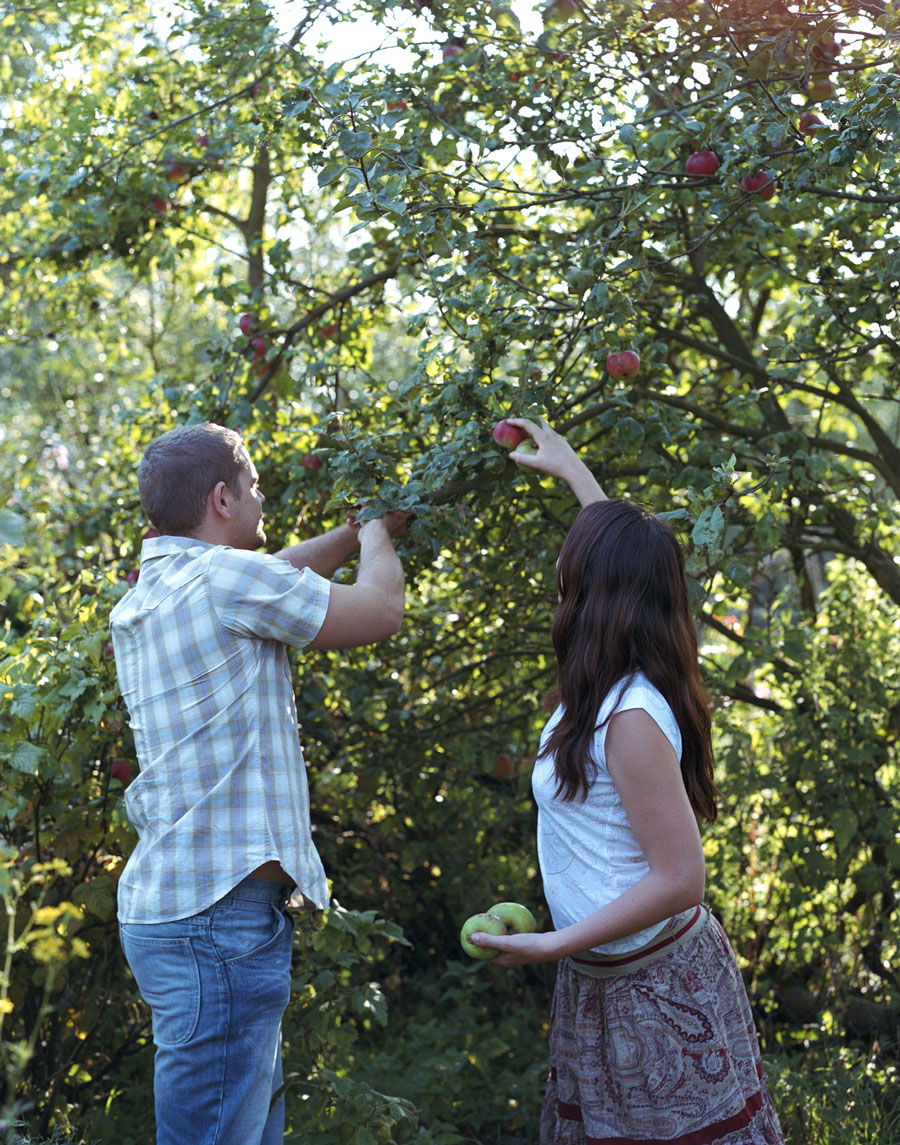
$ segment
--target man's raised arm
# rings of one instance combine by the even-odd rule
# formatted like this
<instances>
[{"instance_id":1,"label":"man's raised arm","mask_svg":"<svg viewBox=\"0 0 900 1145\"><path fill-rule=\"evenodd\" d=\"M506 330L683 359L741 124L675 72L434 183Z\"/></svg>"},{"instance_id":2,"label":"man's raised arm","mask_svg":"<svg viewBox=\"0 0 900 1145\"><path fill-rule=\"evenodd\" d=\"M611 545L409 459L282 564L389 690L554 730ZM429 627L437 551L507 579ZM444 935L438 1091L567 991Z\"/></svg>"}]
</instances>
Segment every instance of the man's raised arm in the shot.
<instances>
[{"instance_id":1,"label":"man's raised arm","mask_svg":"<svg viewBox=\"0 0 900 1145\"><path fill-rule=\"evenodd\" d=\"M396 633L401 625L404 612L405 587L403 567L393 545L393 537L405 530L409 514L392 514L387 517L367 521L358 530L360 561L356 582L352 585L332 584L326 618L309 648L332 649L355 647L377 642Z\"/></svg>"}]
</instances>

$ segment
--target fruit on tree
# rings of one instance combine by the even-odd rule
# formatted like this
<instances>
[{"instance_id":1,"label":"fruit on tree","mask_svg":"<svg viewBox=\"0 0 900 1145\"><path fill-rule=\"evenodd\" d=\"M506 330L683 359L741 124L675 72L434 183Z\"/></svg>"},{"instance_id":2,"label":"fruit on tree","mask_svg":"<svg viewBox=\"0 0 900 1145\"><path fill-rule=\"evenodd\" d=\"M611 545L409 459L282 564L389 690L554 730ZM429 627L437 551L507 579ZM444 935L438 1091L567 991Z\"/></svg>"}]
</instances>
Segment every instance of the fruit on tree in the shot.
<instances>
[{"instance_id":1,"label":"fruit on tree","mask_svg":"<svg viewBox=\"0 0 900 1145\"><path fill-rule=\"evenodd\" d=\"M688 159L685 167L687 174L694 178L709 177L715 174L719 170L720 160L716 153L712 151L707 150L703 151L695 151Z\"/></svg>"},{"instance_id":2,"label":"fruit on tree","mask_svg":"<svg viewBox=\"0 0 900 1145\"><path fill-rule=\"evenodd\" d=\"M302 459L302 464L305 469L309 471L318 471L322 466L323 462L321 457L315 453L306 453Z\"/></svg>"},{"instance_id":3,"label":"fruit on tree","mask_svg":"<svg viewBox=\"0 0 900 1145\"><path fill-rule=\"evenodd\" d=\"M264 357L267 353L269 348L269 342L266 337L259 335L250 340L250 344L253 349L255 357L260 358Z\"/></svg>"},{"instance_id":4,"label":"fruit on tree","mask_svg":"<svg viewBox=\"0 0 900 1145\"><path fill-rule=\"evenodd\" d=\"M464 41L458 38L451 38L442 46L442 57L445 62L449 60L464 51L465 45Z\"/></svg>"},{"instance_id":5,"label":"fruit on tree","mask_svg":"<svg viewBox=\"0 0 900 1145\"><path fill-rule=\"evenodd\" d=\"M611 377L618 379L629 380L638 374L641 362L639 354L632 350L626 350L610 353L606 360L606 368Z\"/></svg>"},{"instance_id":6,"label":"fruit on tree","mask_svg":"<svg viewBox=\"0 0 900 1145\"><path fill-rule=\"evenodd\" d=\"M510 777L513 773L514 769L512 761L510 757L507 753L502 752L497 754L492 773L495 778L506 779Z\"/></svg>"},{"instance_id":7,"label":"fruit on tree","mask_svg":"<svg viewBox=\"0 0 900 1145\"><path fill-rule=\"evenodd\" d=\"M840 53L841 49L840 45L832 36L813 44L810 49L810 55L815 59L821 60L829 63L835 61Z\"/></svg>"},{"instance_id":8,"label":"fruit on tree","mask_svg":"<svg viewBox=\"0 0 900 1145\"><path fill-rule=\"evenodd\" d=\"M254 324L254 316L249 313L245 313L240 316L238 324L241 331L245 336L249 336Z\"/></svg>"},{"instance_id":9,"label":"fruit on tree","mask_svg":"<svg viewBox=\"0 0 900 1145\"><path fill-rule=\"evenodd\" d=\"M111 778L119 780L123 785L127 786L131 781L133 777L132 767L126 759L113 759L110 765L110 774Z\"/></svg>"},{"instance_id":10,"label":"fruit on tree","mask_svg":"<svg viewBox=\"0 0 900 1145\"><path fill-rule=\"evenodd\" d=\"M820 129L826 126L825 122L816 113L810 112L806 112L799 117L798 128L801 134L809 136L814 135Z\"/></svg>"},{"instance_id":11,"label":"fruit on tree","mask_svg":"<svg viewBox=\"0 0 900 1145\"><path fill-rule=\"evenodd\" d=\"M483 932L497 936L507 934L506 927L502 921L495 916L485 912L471 916L463 925L460 932L460 942L464 951L474 959L485 960L496 957L499 951L492 949L479 947L469 942L469 936L477 932Z\"/></svg>"},{"instance_id":12,"label":"fruit on tree","mask_svg":"<svg viewBox=\"0 0 900 1145\"><path fill-rule=\"evenodd\" d=\"M492 436L496 443L511 450L517 447L527 436L526 432L519 427L512 424L507 419L502 419L493 426Z\"/></svg>"},{"instance_id":13,"label":"fruit on tree","mask_svg":"<svg viewBox=\"0 0 900 1145\"><path fill-rule=\"evenodd\" d=\"M777 188L774 171L761 169L754 174L743 176L740 183L741 190L748 194L757 194L765 200L769 200L776 194Z\"/></svg>"},{"instance_id":14,"label":"fruit on tree","mask_svg":"<svg viewBox=\"0 0 900 1145\"><path fill-rule=\"evenodd\" d=\"M500 919L504 924L508 933L518 934L525 933L533 933L536 929L536 921L532 913L527 907L515 902L501 902L489 908L487 913Z\"/></svg>"},{"instance_id":15,"label":"fruit on tree","mask_svg":"<svg viewBox=\"0 0 900 1145\"><path fill-rule=\"evenodd\" d=\"M819 76L814 78L807 88L807 96L810 101L817 102L832 98L835 93L835 86L833 82L827 78Z\"/></svg>"},{"instance_id":16,"label":"fruit on tree","mask_svg":"<svg viewBox=\"0 0 900 1145\"><path fill-rule=\"evenodd\" d=\"M326 340L332 339L337 331L338 327L336 322L332 322L326 324L320 325L318 329L319 334Z\"/></svg>"},{"instance_id":17,"label":"fruit on tree","mask_svg":"<svg viewBox=\"0 0 900 1145\"><path fill-rule=\"evenodd\" d=\"M551 0L543 10L542 17L545 25L550 25L567 21L573 17L582 18L584 14L575 0Z\"/></svg>"}]
</instances>

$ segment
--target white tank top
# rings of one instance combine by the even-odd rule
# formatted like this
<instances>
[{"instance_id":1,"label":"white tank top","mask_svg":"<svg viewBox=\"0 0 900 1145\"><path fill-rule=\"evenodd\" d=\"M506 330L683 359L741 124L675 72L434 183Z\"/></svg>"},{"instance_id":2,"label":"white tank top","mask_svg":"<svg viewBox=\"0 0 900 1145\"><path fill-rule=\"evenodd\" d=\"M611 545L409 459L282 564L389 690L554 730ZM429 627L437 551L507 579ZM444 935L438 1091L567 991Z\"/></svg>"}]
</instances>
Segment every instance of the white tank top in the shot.
<instances>
[{"instance_id":1,"label":"white tank top","mask_svg":"<svg viewBox=\"0 0 900 1145\"><path fill-rule=\"evenodd\" d=\"M597 722L602 725L592 738L591 757L598 767L585 800L564 801L555 796L556 784L554 759L549 756L539 758L533 769L532 786L538 809L537 845L544 890L556 930L579 921L615 900L651 870L634 836L617 789L606 766L605 745L609 717L626 710L642 709L652 717L670 742L680 763L682 752L682 737L670 707L659 691L639 671L624 690L620 681L603 700ZM599 953L610 954L626 953L645 945L666 925L667 919L634 934L594 948ZM560 705L547 722L540 737L542 748L563 713Z\"/></svg>"}]
</instances>

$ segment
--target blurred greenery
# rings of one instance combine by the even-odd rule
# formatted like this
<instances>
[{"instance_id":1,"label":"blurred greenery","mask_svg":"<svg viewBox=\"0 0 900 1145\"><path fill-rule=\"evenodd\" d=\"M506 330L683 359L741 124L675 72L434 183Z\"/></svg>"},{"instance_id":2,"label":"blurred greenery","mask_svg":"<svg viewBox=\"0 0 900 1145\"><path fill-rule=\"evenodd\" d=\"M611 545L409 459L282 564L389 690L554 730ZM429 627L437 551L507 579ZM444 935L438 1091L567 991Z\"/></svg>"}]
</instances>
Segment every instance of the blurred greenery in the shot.
<instances>
[{"instance_id":1,"label":"blurred greenery","mask_svg":"<svg viewBox=\"0 0 900 1145\"><path fill-rule=\"evenodd\" d=\"M5 9L0 67L0 330L0 833L5 927L0 983L2 1118L11 1140L145 1144L152 1072L149 1019L119 950L114 911L116 880L135 840L123 809L122 765L137 766L108 644L107 613L136 577L144 531L134 472L145 442L178 422L212 419L241 428L261 476L272 550L340 522L347 506L414 508L418 518L402 549L409 576L408 616L398 637L368 650L295 655L293 672L313 798L313 828L340 906L298 928L293 1001L285 1025L289 1137L299 1142L519 1145L536 1140L552 967L504 973L460 961L460 921L499 898L528 902L548 926L537 867L529 771L550 686L554 556L577 507L567 489L510 465L489 432L499 416L542 413L567 434L613 495L640 499L668 517L685 546L714 718L723 814L705 834L709 901L726 926L748 984L778 1110L791 1145L897 1145L900 1008L898 941L900 666L900 244L898 6L876 0L587 2L570 14L462 0L339 0L305 4L44 0ZM611 377L606 354L631 347L642 359L635 379ZM721 165L704 180L684 172L691 151L714 150ZM766 200L739 185L758 170L773 171L778 194ZM809 134L799 124L810 108L825 122Z\"/></svg>"}]
</instances>

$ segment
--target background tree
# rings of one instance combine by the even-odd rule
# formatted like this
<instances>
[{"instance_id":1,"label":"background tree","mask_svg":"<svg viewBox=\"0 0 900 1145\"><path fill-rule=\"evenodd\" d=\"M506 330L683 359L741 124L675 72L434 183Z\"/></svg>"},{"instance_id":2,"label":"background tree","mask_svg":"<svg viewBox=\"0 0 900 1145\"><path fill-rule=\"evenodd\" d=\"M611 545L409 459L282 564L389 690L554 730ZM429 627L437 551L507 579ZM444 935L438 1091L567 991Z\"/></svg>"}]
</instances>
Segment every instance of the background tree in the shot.
<instances>
[{"instance_id":1,"label":"background tree","mask_svg":"<svg viewBox=\"0 0 900 1145\"><path fill-rule=\"evenodd\" d=\"M134 754L106 649L106 614L136 573L143 531L133 472L145 441L179 421L209 418L241 427L263 478L270 538L277 546L335 522L346 504L416 511L407 554L413 600L402 634L379 649L297 657L297 695L311 775L316 838L344 909L308 932L289 1036L297 1139L369 1142L413 1133L412 1102L431 1141L532 1139L543 1063L538 1041L552 972L545 967L497 977L456 960L459 921L501 897L540 903L528 774L552 674L553 559L576 507L568 491L510 465L489 429L504 414L544 414L580 448L612 495L640 498L670 519L686 544L727 806L706 837L710 893L743 962L792 1141L887 1140L898 1039L897 913L900 612L897 288L899 284L897 9L872 2L590 4L557 0L542 11L453 0L317 4L285 16L262 2L159 6L74 1L10 11L0 214L4 397L2 559L5 636L2 805L18 934L40 887L59 942L20 948L7 973L10 1044L24 1044L35 1127L65 1123L124 1141L148 1091L148 1025L117 949L112 908L115 880L132 842L120 802ZM328 64L363 15L377 41ZM26 1089L16 1055L7 1058L10 1110ZM619 377L609 353L638 351L638 374Z\"/></svg>"}]
</instances>

